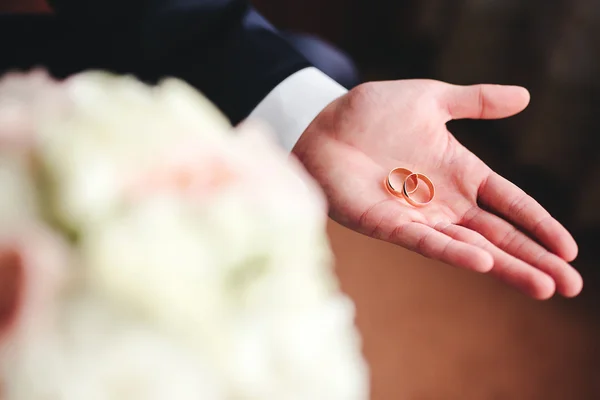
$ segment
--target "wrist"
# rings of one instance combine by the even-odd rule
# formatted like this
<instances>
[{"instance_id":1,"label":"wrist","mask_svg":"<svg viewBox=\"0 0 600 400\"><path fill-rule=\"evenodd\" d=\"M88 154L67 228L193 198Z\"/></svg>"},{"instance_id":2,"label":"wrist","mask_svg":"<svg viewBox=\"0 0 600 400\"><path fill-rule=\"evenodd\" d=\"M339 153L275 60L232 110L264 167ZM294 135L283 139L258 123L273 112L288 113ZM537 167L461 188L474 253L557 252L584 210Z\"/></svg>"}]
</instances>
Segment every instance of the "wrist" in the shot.
<instances>
[{"instance_id":1,"label":"wrist","mask_svg":"<svg viewBox=\"0 0 600 400\"><path fill-rule=\"evenodd\" d=\"M328 141L335 137L335 122L339 108L339 103L345 96L345 95L335 99L325 106L310 123L302 133L291 150L291 153L302 162L305 158L310 156L326 146Z\"/></svg>"},{"instance_id":2,"label":"wrist","mask_svg":"<svg viewBox=\"0 0 600 400\"><path fill-rule=\"evenodd\" d=\"M279 84L257 107L250 115L248 119L259 119L268 124L276 134L276 138L280 145L290 153L308 128L331 102L347 93L346 89L314 67L310 67L300 71L292 75Z\"/></svg>"}]
</instances>

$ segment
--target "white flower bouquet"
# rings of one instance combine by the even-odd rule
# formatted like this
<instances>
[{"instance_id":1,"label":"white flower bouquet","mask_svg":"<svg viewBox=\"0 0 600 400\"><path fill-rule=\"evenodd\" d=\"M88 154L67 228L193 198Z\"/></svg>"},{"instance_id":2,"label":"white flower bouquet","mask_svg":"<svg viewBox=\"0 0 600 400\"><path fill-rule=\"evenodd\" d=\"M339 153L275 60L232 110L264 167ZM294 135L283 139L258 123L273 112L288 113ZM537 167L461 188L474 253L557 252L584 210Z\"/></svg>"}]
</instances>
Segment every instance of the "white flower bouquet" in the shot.
<instances>
[{"instance_id":1,"label":"white flower bouquet","mask_svg":"<svg viewBox=\"0 0 600 400\"><path fill-rule=\"evenodd\" d=\"M246 400L356 400L368 398L368 371L361 352L352 302L338 289L325 231L325 202L315 183L297 165L273 145L263 127L248 124L236 129L201 95L183 82L171 79L150 87L131 78L90 71L58 83L41 70L23 74L12 73L0 79L0 270L17 264L20 271L16 307L0 330L0 400Z\"/></svg>"}]
</instances>

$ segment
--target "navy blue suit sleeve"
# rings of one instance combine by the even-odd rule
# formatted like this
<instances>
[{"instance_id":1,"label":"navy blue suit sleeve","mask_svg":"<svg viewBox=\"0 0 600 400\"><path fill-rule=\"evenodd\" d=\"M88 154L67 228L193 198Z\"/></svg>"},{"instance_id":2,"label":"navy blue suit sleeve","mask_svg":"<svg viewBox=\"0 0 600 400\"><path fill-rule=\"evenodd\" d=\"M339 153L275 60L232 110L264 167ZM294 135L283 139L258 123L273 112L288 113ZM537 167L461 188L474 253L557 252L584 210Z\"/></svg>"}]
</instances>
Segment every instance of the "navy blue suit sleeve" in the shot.
<instances>
[{"instance_id":1,"label":"navy blue suit sleeve","mask_svg":"<svg viewBox=\"0 0 600 400\"><path fill-rule=\"evenodd\" d=\"M84 25L87 32L94 30L98 38L106 37L113 49L113 54L120 54L120 71L135 74L146 80L155 80L168 76L181 78L199 89L210 99L235 123L245 118L272 89L288 76L309 65L308 61L293 49L271 24L262 17L247 1L234 0L50 0L57 15Z\"/></svg>"}]
</instances>

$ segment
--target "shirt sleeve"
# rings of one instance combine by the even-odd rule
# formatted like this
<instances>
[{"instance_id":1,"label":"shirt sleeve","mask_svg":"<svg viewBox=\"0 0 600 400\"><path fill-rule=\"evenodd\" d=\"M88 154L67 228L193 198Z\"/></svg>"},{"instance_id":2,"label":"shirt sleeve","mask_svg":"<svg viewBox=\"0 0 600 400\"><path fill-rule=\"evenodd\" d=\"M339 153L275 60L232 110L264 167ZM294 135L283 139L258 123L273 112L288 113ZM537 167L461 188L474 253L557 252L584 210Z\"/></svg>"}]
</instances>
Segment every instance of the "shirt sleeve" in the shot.
<instances>
[{"instance_id":1,"label":"shirt sleeve","mask_svg":"<svg viewBox=\"0 0 600 400\"><path fill-rule=\"evenodd\" d=\"M347 89L314 67L307 67L286 78L267 95L250 114L249 119L261 120L272 128L280 145L290 153L304 131L319 113L331 102L347 93Z\"/></svg>"}]
</instances>

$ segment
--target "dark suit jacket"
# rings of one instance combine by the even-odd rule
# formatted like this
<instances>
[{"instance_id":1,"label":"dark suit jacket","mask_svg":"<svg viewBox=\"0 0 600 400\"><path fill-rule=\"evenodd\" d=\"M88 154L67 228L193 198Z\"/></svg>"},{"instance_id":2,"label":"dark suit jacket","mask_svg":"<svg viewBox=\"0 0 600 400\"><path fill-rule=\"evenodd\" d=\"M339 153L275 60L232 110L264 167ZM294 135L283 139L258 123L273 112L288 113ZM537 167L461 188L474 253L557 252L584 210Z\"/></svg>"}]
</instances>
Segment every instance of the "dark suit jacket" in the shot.
<instances>
[{"instance_id":1,"label":"dark suit jacket","mask_svg":"<svg viewBox=\"0 0 600 400\"><path fill-rule=\"evenodd\" d=\"M50 0L57 15L0 16L0 47L3 51L0 61L0 71L12 68L25 69L41 64L59 78L87 69L100 68L120 73L131 73L146 81L153 82L165 76L179 77L198 88L219 107L235 124L246 117L252 110L274 87L291 74L309 65L308 61L293 49L267 21L243 0Z\"/></svg>"}]
</instances>

